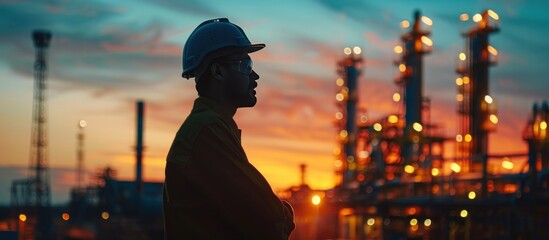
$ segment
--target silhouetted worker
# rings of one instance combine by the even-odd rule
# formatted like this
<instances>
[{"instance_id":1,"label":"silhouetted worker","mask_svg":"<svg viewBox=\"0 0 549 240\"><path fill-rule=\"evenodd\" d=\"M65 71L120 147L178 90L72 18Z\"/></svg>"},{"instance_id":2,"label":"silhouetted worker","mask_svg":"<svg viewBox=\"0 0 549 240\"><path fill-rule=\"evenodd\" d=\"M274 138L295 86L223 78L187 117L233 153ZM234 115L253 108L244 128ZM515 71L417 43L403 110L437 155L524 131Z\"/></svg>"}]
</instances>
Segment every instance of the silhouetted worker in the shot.
<instances>
[{"instance_id":1,"label":"silhouetted worker","mask_svg":"<svg viewBox=\"0 0 549 240\"><path fill-rule=\"evenodd\" d=\"M176 135L168 155L165 171L164 202L165 235L167 239L255 239L260 240L273 239L287 239L295 227L293 211L289 204L278 199L261 173L249 162L241 144L241 132L233 119L238 107L253 107L257 102L255 90L259 76L252 68L252 60L248 54L264 48L266 44L251 44L249 40L242 29L225 18L208 20L201 24L192 32L184 46L183 55L183 77L188 79L194 76L199 97L195 100L193 109L180 128Z\"/></svg>"}]
</instances>

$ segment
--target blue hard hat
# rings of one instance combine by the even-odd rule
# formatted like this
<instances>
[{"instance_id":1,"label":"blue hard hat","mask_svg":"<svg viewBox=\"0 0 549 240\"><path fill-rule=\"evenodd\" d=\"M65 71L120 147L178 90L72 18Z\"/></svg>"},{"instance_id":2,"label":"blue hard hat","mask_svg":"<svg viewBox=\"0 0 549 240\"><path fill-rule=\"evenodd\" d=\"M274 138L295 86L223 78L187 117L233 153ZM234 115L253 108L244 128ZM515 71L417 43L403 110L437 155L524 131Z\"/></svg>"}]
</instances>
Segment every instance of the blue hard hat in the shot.
<instances>
[{"instance_id":1,"label":"blue hard hat","mask_svg":"<svg viewBox=\"0 0 549 240\"><path fill-rule=\"evenodd\" d=\"M252 44L242 29L238 26L232 23L226 18L210 19L202 23L191 33L184 46L182 60L182 64L183 68L182 77L187 78L195 77L195 70L202 64L207 64L210 60L214 58L228 55L237 51L245 51L249 53L257 51L265 47L265 44Z\"/></svg>"}]
</instances>

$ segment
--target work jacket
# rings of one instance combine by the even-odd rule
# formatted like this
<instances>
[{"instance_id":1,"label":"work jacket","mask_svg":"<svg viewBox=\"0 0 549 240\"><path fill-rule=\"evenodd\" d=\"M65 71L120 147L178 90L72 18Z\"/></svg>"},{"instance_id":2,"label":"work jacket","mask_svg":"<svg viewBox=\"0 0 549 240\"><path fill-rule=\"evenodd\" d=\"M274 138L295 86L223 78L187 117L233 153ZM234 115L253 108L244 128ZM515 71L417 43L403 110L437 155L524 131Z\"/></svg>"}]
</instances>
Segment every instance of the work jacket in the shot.
<instances>
[{"instance_id":1,"label":"work jacket","mask_svg":"<svg viewBox=\"0 0 549 240\"><path fill-rule=\"evenodd\" d=\"M226 113L219 104L205 97L200 97L194 101L193 109L177 133L167 157L163 198L164 203L165 239L259 239L272 240L288 239L290 232L294 229L293 212L288 204L282 203L274 193L266 180L254 166L250 164L241 145L241 133L231 115Z\"/></svg>"}]
</instances>

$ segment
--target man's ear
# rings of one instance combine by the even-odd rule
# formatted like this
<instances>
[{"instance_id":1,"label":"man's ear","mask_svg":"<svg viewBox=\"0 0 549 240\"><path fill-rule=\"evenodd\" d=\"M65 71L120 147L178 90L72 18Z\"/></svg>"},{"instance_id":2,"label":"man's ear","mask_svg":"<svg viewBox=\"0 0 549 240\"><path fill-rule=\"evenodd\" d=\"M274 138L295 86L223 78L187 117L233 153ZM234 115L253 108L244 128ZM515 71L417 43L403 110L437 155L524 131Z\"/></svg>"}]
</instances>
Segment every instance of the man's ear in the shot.
<instances>
[{"instance_id":1,"label":"man's ear","mask_svg":"<svg viewBox=\"0 0 549 240\"><path fill-rule=\"evenodd\" d=\"M224 80L224 70L222 66L218 63L212 63L210 67L210 71L211 75L215 80L222 81Z\"/></svg>"}]
</instances>

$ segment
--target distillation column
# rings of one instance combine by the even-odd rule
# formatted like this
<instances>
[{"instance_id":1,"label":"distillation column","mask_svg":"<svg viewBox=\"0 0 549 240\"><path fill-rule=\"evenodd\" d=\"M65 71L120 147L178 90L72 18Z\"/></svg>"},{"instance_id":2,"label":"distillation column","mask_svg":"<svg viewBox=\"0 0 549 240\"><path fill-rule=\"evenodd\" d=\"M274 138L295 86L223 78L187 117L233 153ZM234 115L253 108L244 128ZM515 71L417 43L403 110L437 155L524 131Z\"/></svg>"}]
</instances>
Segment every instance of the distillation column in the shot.
<instances>
[{"instance_id":1,"label":"distillation column","mask_svg":"<svg viewBox=\"0 0 549 240\"><path fill-rule=\"evenodd\" d=\"M339 145L341 146L335 155L338 159L336 161L336 167L339 166L343 169L338 171L338 185L348 186L355 178L357 165L356 160L357 117L358 89L358 83L361 72L361 67L363 60L361 54L361 49L358 47L344 49L345 56L337 65L337 72L339 77L336 83L339 88L336 96L337 104L340 110L336 114L337 124L339 132Z\"/></svg>"}]
</instances>

